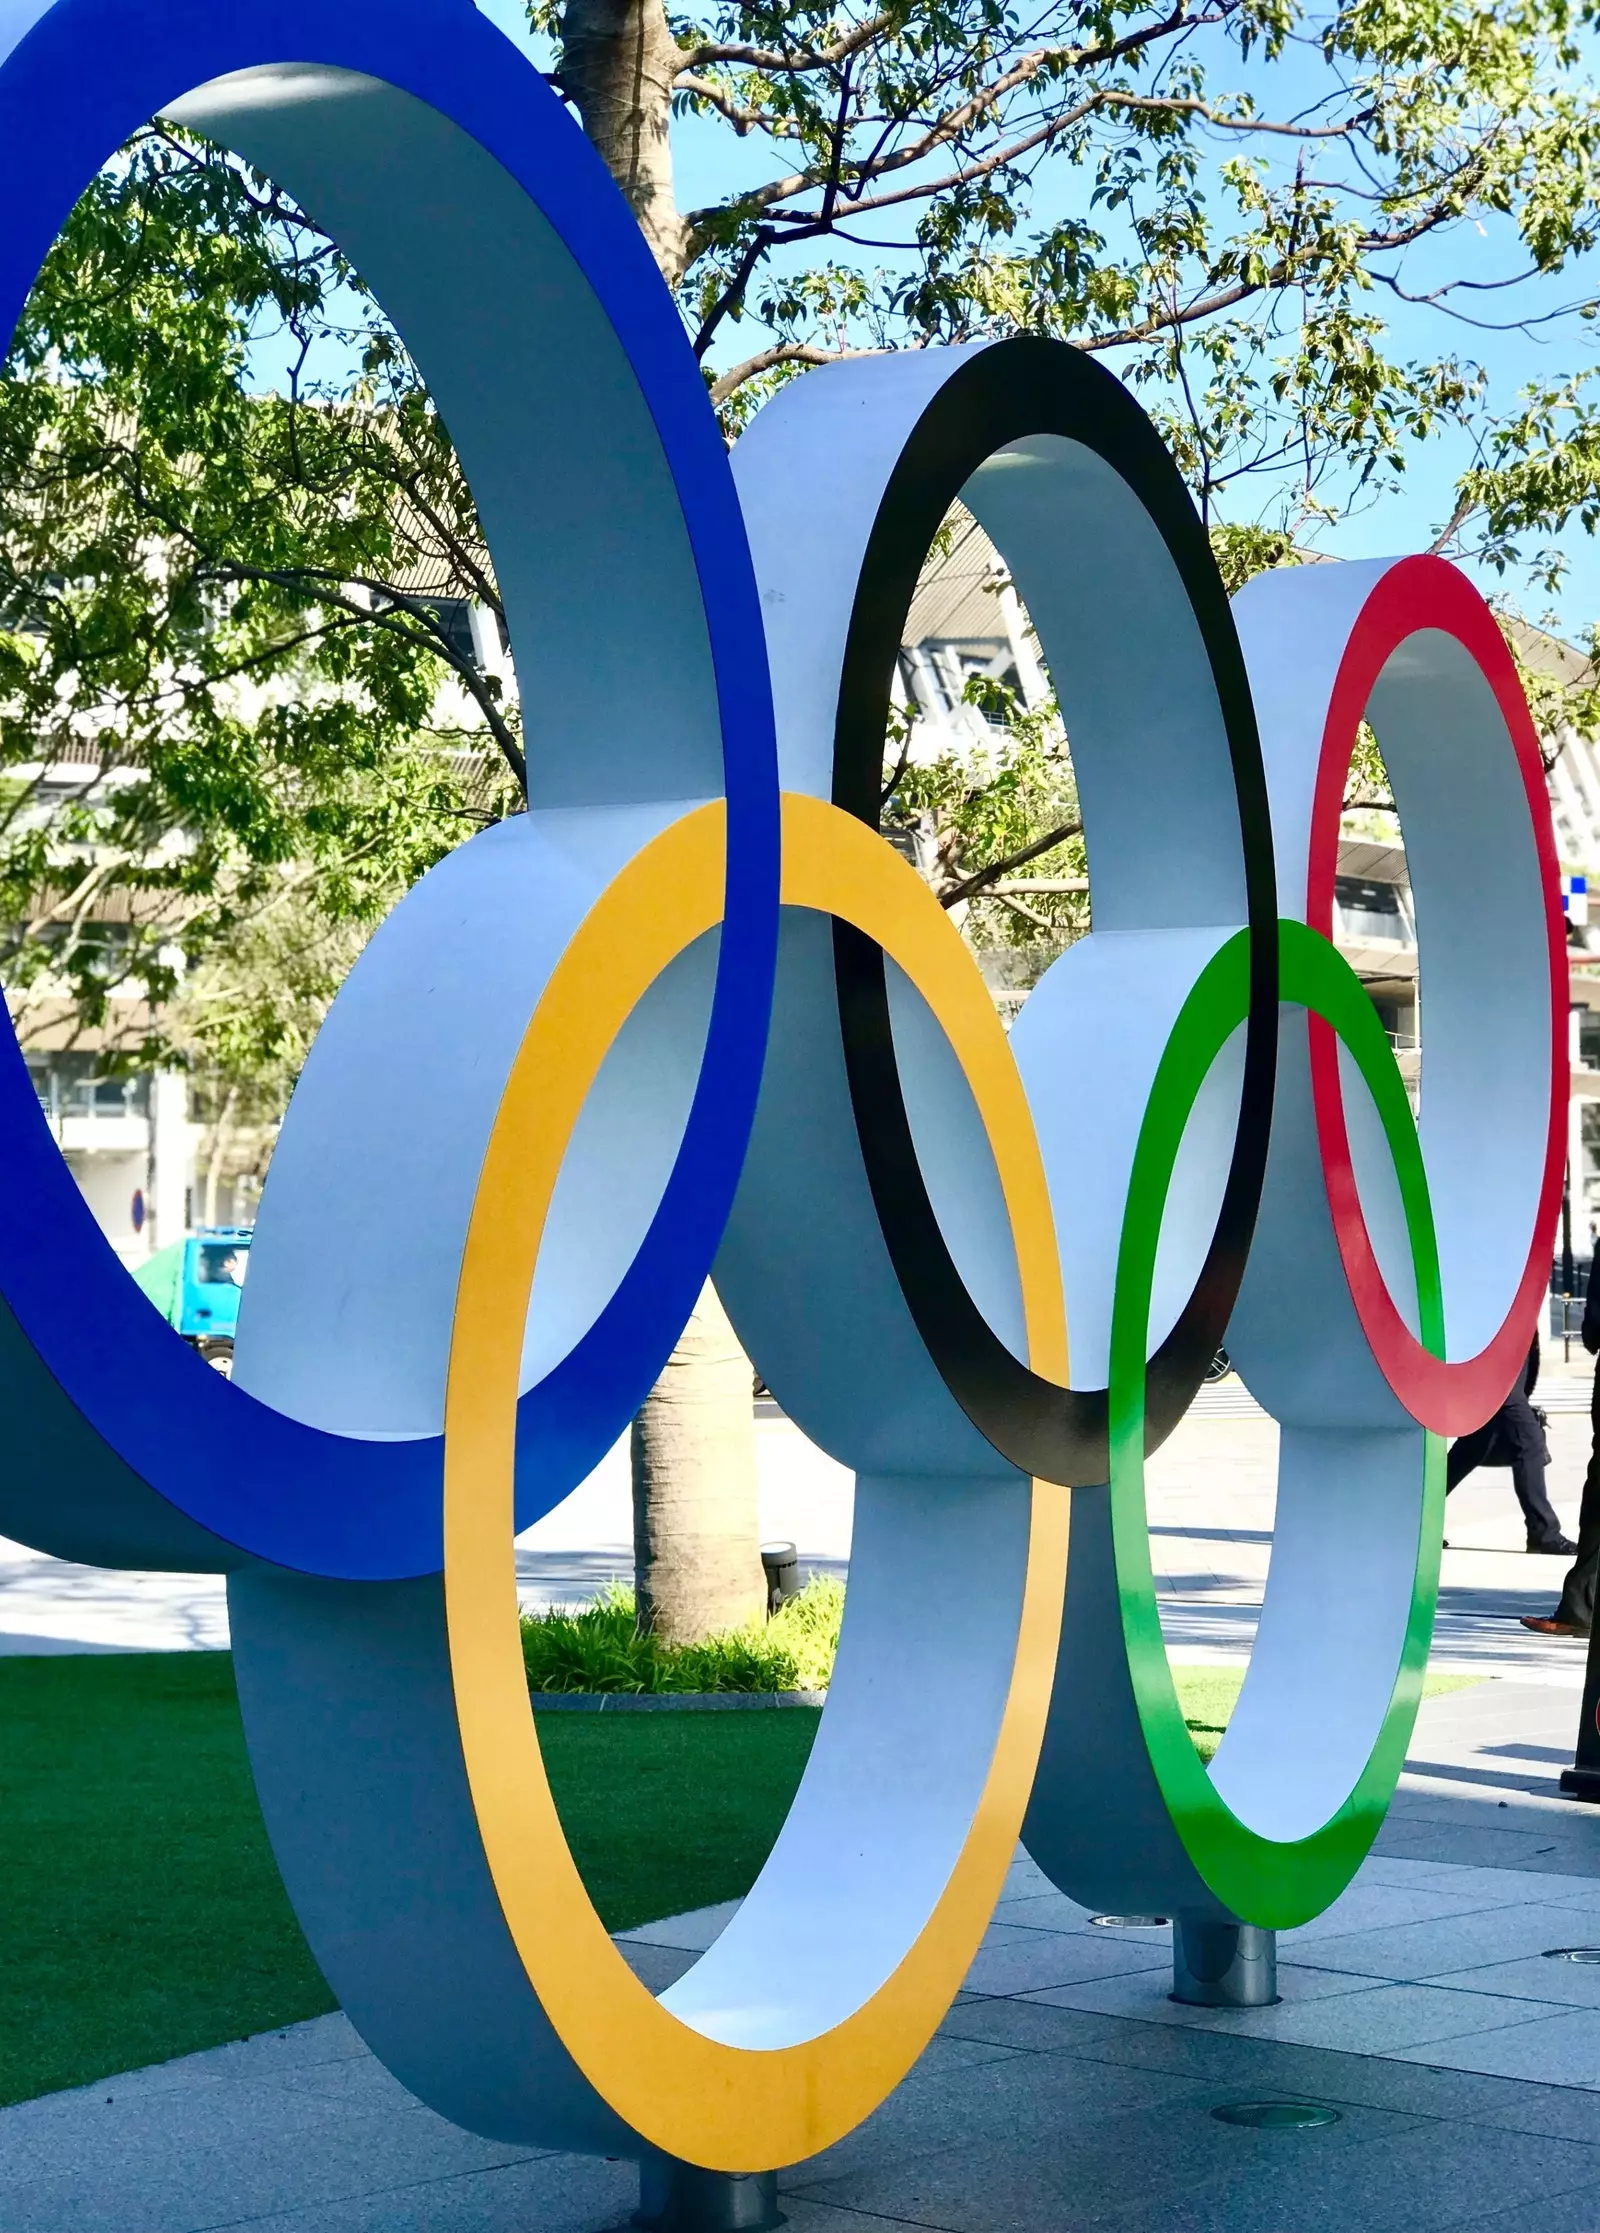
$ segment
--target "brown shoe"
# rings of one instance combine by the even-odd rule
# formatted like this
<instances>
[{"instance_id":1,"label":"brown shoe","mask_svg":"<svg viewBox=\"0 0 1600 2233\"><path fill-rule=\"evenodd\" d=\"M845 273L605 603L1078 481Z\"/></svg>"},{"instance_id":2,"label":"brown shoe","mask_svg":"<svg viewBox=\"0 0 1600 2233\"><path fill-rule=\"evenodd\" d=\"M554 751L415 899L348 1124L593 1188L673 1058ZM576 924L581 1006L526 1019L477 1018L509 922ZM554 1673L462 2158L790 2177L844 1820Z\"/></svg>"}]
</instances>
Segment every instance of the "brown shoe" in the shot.
<instances>
[{"instance_id":1,"label":"brown shoe","mask_svg":"<svg viewBox=\"0 0 1600 2233\"><path fill-rule=\"evenodd\" d=\"M1553 1618L1532 1616L1521 1616L1521 1626L1540 1634L1587 1639L1588 1632L1571 1623L1559 1621Z\"/></svg>"}]
</instances>

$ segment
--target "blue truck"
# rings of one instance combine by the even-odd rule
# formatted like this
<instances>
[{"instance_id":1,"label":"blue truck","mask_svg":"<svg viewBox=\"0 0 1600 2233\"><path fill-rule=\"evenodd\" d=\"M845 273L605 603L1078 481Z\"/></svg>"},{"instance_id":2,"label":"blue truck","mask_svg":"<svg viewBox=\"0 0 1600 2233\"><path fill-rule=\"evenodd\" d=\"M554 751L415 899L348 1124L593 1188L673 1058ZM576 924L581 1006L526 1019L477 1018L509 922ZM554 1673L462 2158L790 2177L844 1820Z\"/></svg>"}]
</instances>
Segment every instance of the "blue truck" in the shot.
<instances>
[{"instance_id":1,"label":"blue truck","mask_svg":"<svg viewBox=\"0 0 1600 2233\"><path fill-rule=\"evenodd\" d=\"M239 1304L253 1235L251 1227L204 1227L191 1237L156 1251L134 1274L135 1282L186 1341L219 1370L230 1372Z\"/></svg>"}]
</instances>

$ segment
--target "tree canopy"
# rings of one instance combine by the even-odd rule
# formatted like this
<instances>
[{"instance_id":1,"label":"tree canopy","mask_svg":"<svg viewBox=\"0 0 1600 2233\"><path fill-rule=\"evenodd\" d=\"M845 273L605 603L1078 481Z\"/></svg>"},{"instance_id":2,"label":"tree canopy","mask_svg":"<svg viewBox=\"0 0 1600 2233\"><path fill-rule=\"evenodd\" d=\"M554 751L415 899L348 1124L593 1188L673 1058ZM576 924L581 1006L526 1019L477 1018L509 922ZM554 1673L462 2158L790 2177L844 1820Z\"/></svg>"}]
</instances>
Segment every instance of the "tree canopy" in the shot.
<instances>
[{"instance_id":1,"label":"tree canopy","mask_svg":"<svg viewBox=\"0 0 1600 2233\"><path fill-rule=\"evenodd\" d=\"M1582 384L1556 383L1544 432L1582 484L1524 472L1514 494L1495 479L1527 435L1512 398L1489 399L1468 348L1402 355L1389 330L1402 304L1431 303L1446 338L1551 312L1524 282L1555 273L1593 246L1600 109L1586 41L1595 13L1560 0L1354 0L1317 10L1281 0L1109 0L1018 9L1002 0L901 0L891 7L749 3L670 17L659 0L531 0L531 21L552 43L555 77L626 188L735 424L782 372L854 349L914 345L1029 329L1105 354L1165 422L1204 511L1229 526L1235 571L1272 561L1274 543L1379 484L1444 423L1469 423L1483 453L1454 542L1475 526L1499 556L1522 558L1518 535L1593 517L1594 411ZM671 118L716 121L741 143L739 188L704 206L680 210L674 195Z\"/></svg>"},{"instance_id":2,"label":"tree canopy","mask_svg":"<svg viewBox=\"0 0 1600 2233\"><path fill-rule=\"evenodd\" d=\"M516 704L458 626L464 599L498 616L498 599L449 438L392 333L334 247L271 187L213 149L156 126L141 134L77 205L35 288L5 369L0 417L0 905L7 983L24 1030L57 1017L63 995L87 1026L139 1047L176 1034L189 1053L238 1073L271 1075L348 965L362 934L434 858L517 799L524 769ZM287 355L288 377L267 393L251 378L251 352L266 338ZM310 374L319 349L336 367L331 379ZM133 987L146 996L133 1008L110 997Z\"/></svg>"},{"instance_id":3,"label":"tree canopy","mask_svg":"<svg viewBox=\"0 0 1600 2233\"><path fill-rule=\"evenodd\" d=\"M1435 547L1485 559L1528 595L1560 581L1560 536L1600 521L1600 429L1587 365L1600 103L1591 72L1595 10L1558 1L1356 0L1316 11L1274 0L1013 7L1000 0L901 0L894 7L748 4L669 14L659 0L530 0L549 70L629 197L682 312L731 440L778 383L841 354L1032 330L1093 350L1134 386L1179 455L1230 583L1302 554L1327 526L1388 492L1423 447L1450 435L1467 460ZM358 272L273 184L184 131L152 124L79 202L39 282L0 381L0 931L12 1000L59 998L103 1029L113 984L144 991L138 1031L275 1094L369 925L451 843L521 802L524 742L509 665L462 632L463 601L503 617L447 429ZM995 738L988 762L885 768L886 814L924 836L925 865L951 904L978 906L1008 871L1070 884L1083 866L1067 744L1043 713L980 683ZM1542 320L1555 372L1522 395L1495 394L1472 353L1479 327ZM1079 894L1013 895L1006 922L1067 929L1084 914ZM676 194L675 133L730 187L694 208Z\"/></svg>"}]
</instances>

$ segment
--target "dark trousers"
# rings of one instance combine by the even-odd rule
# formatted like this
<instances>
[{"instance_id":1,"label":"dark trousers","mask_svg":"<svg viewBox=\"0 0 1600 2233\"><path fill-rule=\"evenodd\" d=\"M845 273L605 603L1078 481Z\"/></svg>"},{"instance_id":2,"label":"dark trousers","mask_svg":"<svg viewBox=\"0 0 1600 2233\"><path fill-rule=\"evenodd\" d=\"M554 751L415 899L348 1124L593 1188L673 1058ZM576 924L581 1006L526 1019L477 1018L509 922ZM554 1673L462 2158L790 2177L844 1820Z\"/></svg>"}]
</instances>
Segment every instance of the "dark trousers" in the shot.
<instances>
[{"instance_id":1,"label":"dark trousers","mask_svg":"<svg viewBox=\"0 0 1600 2233\"><path fill-rule=\"evenodd\" d=\"M1582 1494L1576 1558L1565 1579L1555 1618L1589 1633L1593 1626L1597 1576L1600 1571L1600 1376L1591 1399L1592 1445Z\"/></svg>"},{"instance_id":2,"label":"dark trousers","mask_svg":"<svg viewBox=\"0 0 1600 2233\"><path fill-rule=\"evenodd\" d=\"M1510 1464L1514 1492L1523 1511L1529 1545L1543 1544L1561 1536L1560 1523L1545 1491L1545 1444L1543 1430L1528 1399L1520 1391L1507 1400L1484 1426L1456 1440L1447 1455L1447 1493L1480 1464Z\"/></svg>"}]
</instances>

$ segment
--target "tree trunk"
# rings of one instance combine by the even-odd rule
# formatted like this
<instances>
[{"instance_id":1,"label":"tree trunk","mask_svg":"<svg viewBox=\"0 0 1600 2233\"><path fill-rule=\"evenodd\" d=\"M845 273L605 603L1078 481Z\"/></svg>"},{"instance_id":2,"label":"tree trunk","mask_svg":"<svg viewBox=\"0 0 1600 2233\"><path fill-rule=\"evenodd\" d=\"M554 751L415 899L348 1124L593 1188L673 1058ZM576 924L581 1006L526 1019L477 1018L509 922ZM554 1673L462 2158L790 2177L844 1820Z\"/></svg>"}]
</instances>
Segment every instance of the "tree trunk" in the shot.
<instances>
[{"instance_id":1,"label":"tree trunk","mask_svg":"<svg viewBox=\"0 0 1600 2233\"><path fill-rule=\"evenodd\" d=\"M671 101L674 78L683 58L669 28L661 0L569 0L564 12L559 83L578 108L584 128L631 205L658 266L670 286L681 278L686 258L687 229L676 207L670 138Z\"/></svg>"},{"instance_id":2,"label":"tree trunk","mask_svg":"<svg viewBox=\"0 0 1600 2233\"><path fill-rule=\"evenodd\" d=\"M670 1642L690 1642L764 1617L768 1593L760 1553L751 1369L712 1284L708 1281L684 1334L632 1428L631 1443L638 1624Z\"/></svg>"},{"instance_id":3,"label":"tree trunk","mask_svg":"<svg viewBox=\"0 0 1600 2233\"><path fill-rule=\"evenodd\" d=\"M217 1212L221 1178L229 1137L230 1123L237 1099L237 1088L230 1085L221 1108L214 1121L208 1146L203 1203L203 1223L208 1227L215 1227L218 1222Z\"/></svg>"},{"instance_id":4,"label":"tree trunk","mask_svg":"<svg viewBox=\"0 0 1600 2233\"><path fill-rule=\"evenodd\" d=\"M709 1281L682 1338L633 1426L631 1444L638 1621L671 1641L691 1641L763 1616L767 1590L760 1557L751 1370ZM559 83L578 108L585 130L627 199L668 286L683 276L688 232L676 206L670 135L672 87L682 60L661 0L568 0L563 13Z\"/></svg>"}]
</instances>

